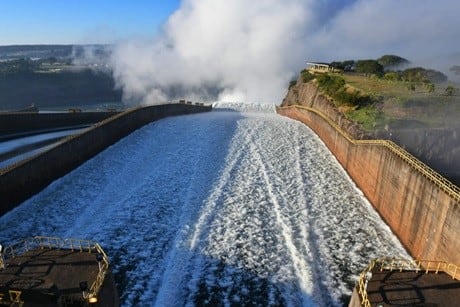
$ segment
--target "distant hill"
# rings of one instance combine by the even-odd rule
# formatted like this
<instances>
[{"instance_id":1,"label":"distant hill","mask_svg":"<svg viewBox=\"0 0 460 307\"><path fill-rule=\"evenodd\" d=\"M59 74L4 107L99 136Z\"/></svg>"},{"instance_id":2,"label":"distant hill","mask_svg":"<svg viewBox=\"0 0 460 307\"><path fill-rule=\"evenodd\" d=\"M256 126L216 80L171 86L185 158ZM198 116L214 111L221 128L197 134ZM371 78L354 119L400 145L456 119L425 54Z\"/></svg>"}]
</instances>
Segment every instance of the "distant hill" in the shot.
<instances>
[{"instance_id":1,"label":"distant hill","mask_svg":"<svg viewBox=\"0 0 460 307\"><path fill-rule=\"evenodd\" d=\"M36 106L40 109L50 107L65 106L74 106L84 104L111 102L121 102L121 90L114 90L115 85L111 75L100 73L96 73L90 70L82 70L82 71L54 73L18 73L7 75L0 75L0 110L11 110L20 109L32 104Z\"/></svg>"},{"instance_id":2,"label":"distant hill","mask_svg":"<svg viewBox=\"0 0 460 307\"><path fill-rule=\"evenodd\" d=\"M0 46L0 110L10 110L21 109L32 104L40 108L63 106L62 107L84 104L112 102L121 102L122 90L115 90L115 84L110 69L98 65L108 59L110 50L106 45L13 45L11 46ZM84 60L87 50L90 50L92 63ZM95 66L105 68L102 70L94 70Z\"/></svg>"},{"instance_id":3,"label":"distant hill","mask_svg":"<svg viewBox=\"0 0 460 307\"><path fill-rule=\"evenodd\" d=\"M0 61L20 59L30 59L34 60L38 59L55 58L61 60L65 60L81 57L85 49L90 48L97 54L102 56L107 53L108 45L98 44L93 44L91 45L14 45L0 46Z\"/></svg>"},{"instance_id":4,"label":"distant hill","mask_svg":"<svg viewBox=\"0 0 460 307\"><path fill-rule=\"evenodd\" d=\"M53 57L58 58L70 58L73 51L74 45L10 45L8 46L0 46L0 60L8 60L26 58L36 59L39 58L49 58Z\"/></svg>"}]
</instances>

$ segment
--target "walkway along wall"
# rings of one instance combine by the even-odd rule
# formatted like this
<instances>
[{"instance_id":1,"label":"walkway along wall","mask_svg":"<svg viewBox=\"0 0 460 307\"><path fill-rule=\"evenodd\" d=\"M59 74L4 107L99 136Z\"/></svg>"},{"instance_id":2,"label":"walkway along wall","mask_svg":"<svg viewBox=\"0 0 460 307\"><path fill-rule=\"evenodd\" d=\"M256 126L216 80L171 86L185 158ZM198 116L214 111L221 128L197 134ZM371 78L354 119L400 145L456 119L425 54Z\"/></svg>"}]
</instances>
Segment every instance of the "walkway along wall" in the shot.
<instances>
[{"instance_id":1,"label":"walkway along wall","mask_svg":"<svg viewBox=\"0 0 460 307\"><path fill-rule=\"evenodd\" d=\"M435 172L391 141L377 140L355 140L343 131L324 114L313 108L301 106L291 106L278 109L278 113L300 121L308 125L325 143L386 222L396 234L414 258L439 260L460 265L460 196L460 189Z\"/></svg>"},{"instance_id":2,"label":"walkway along wall","mask_svg":"<svg viewBox=\"0 0 460 307\"><path fill-rule=\"evenodd\" d=\"M0 169L0 216L12 209L25 200L40 191L53 181L64 175L109 146L147 123L170 116L181 115L210 111L212 106L205 106L174 104L136 108L116 115L96 124L88 130L80 134L68 137L52 148L31 158L12 165L4 169Z\"/></svg>"}]
</instances>

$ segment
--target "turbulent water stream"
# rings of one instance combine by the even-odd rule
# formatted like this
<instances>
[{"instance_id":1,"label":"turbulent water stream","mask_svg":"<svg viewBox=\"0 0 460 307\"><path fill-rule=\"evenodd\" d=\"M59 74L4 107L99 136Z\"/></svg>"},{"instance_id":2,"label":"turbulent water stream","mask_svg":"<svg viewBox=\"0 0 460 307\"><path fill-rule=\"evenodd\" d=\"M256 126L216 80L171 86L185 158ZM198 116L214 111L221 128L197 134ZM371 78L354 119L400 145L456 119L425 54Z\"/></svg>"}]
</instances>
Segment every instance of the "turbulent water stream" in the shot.
<instances>
[{"instance_id":1,"label":"turbulent water stream","mask_svg":"<svg viewBox=\"0 0 460 307\"><path fill-rule=\"evenodd\" d=\"M168 118L147 125L107 149L66 176L58 180L11 212L0 218L0 240L5 244L28 236L39 235L86 238L100 242L109 254L123 306L244 305L275 306L341 306L350 294L358 273L374 257L386 255L408 257L402 246L368 203L318 137L306 126L275 114L273 107L248 107L242 104L239 111L232 111L236 105L222 105L210 113Z\"/></svg>"}]
</instances>

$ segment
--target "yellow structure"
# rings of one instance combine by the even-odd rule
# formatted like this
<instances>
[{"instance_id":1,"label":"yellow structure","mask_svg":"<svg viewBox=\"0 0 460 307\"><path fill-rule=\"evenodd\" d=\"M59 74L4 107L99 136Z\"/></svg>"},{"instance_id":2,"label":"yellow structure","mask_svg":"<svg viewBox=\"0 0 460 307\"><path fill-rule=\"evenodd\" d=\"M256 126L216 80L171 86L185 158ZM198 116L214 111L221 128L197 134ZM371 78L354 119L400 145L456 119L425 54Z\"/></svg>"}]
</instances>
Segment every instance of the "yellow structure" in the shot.
<instances>
[{"instance_id":1,"label":"yellow structure","mask_svg":"<svg viewBox=\"0 0 460 307\"><path fill-rule=\"evenodd\" d=\"M3 264L0 268L0 306L58 306L85 306L96 303L101 299L105 301L103 306L119 306L118 299L114 285L111 281L111 276L108 257L100 245L93 241L77 239L63 239L56 237L49 237L38 236L26 239L6 247L0 254ZM31 288L30 281L35 271L40 273L39 281ZM26 274L18 275L18 272L29 272Z\"/></svg>"},{"instance_id":2,"label":"yellow structure","mask_svg":"<svg viewBox=\"0 0 460 307\"><path fill-rule=\"evenodd\" d=\"M413 272L417 273L421 272L425 274L433 273L436 274L443 272L450 276L454 281L460 281L460 266L441 261L423 260L398 259L394 258L378 258L373 260L363 271L359 276L349 307L357 306L364 307L370 307L376 303L369 300L368 289L369 283L372 282L374 273L386 271L389 272ZM400 280L404 280L404 287L400 288L390 284L387 289L380 287L378 292L381 293L387 291L395 293L401 291L400 303L404 300L414 300L414 297L409 298L404 298L402 293L412 290L417 289L414 283L410 284L410 278L406 278L400 277ZM430 286L437 291L442 291L443 287L441 287L439 279L433 279L434 284ZM421 291L430 289L425 280L424 288L421 284L418 295L421 295ZM456 288L454 284L449 284L452 288ZM375 287L371 290L375 293Z\"/></svg>"}]
</instances>

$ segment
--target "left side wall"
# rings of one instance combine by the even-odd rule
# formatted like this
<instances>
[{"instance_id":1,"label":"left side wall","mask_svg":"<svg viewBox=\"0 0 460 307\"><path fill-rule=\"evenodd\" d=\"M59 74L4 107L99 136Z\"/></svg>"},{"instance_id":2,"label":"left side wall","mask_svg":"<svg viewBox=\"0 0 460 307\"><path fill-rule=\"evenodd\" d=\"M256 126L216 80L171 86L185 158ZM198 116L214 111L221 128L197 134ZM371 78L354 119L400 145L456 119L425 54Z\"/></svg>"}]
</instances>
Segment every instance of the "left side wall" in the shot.
<instances>
[{"instance_id":1,"label":"left side wall","mask_svg":"<svg viewBox=\"0 0 460 307\"><path fill-rule=\"evenodd\" d=\"M148 123L165 117L190 114L210 111L213 107L209 106L176 104L168 104L136 108L116 115L96 124L90 129L80 134L68 137L52 148L31 158L22 161L4 169L0 169L0 216L11 210L21 203L41 190L55 180L61 177L130 133Z\"/></svg>"}]
</instances>

